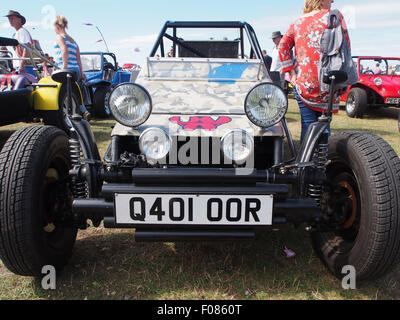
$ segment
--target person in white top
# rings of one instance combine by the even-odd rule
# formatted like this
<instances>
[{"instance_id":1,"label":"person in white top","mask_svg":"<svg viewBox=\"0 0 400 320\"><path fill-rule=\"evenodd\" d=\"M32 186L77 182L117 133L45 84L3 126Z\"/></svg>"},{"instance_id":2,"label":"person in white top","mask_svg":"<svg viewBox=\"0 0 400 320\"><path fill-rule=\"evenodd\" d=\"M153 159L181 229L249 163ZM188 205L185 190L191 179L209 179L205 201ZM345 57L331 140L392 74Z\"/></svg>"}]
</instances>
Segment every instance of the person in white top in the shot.
<instances>
[{"instance_id":1,"label":"person in white top","mask_svg":"<svg viewBox=\"0 0 400 320\"><path fill-rule=\"evenodd\" d=\"M18 42L26 45L30 47L34 46L33 45L33 41L30 33L22 26L26 24L26 19L18 12L10 10L7 16L10 24L16 31L14 37ZM28 58L29 56L27 50L18 46L15 49L17 57L22 58ZM26 73L26 61L22 60L19 64L19 73L22 74Z\"/></svg>"},{"instance_id":2,"label":"person in white top","mask_svg":"<svg viewBox=\"0 0 400 320\"><path fill-rule=\"evenodd\" d=\"M282 64L280 60L279 53L279 44L283 36L280 31L277 31L272 33L272 37L271 37L275 45L274 46L272 53L272 57L271 72L281 72L282 68Z\"/></svg>"}]
</instances>

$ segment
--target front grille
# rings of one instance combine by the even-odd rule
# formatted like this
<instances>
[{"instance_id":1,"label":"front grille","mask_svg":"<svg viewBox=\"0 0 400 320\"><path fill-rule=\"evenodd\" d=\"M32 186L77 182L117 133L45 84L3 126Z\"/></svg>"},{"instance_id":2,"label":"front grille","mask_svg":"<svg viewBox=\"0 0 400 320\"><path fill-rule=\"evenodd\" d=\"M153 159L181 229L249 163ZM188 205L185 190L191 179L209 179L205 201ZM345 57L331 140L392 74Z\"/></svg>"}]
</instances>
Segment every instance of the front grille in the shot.
<instances>
[{"instance_id":1,"label":"front grille","mask_svg":"<svg viewBox=\"0 0 400 320\"><path fill-rule=\"evenodd\" d=\"M172 145L171 152L161 164L171 167L216 168L233 168L235 165L228 159L226 159L221 151L221 137L172 137ZM262 170L269 168L274 165L274 138L262 137L255 137L254 145L255 149L254 158L242 165ZM121 141L121 153L127 151L136 154L140 154L138 143L138 138L124 137Z\"/></svg>"}]
</instances>

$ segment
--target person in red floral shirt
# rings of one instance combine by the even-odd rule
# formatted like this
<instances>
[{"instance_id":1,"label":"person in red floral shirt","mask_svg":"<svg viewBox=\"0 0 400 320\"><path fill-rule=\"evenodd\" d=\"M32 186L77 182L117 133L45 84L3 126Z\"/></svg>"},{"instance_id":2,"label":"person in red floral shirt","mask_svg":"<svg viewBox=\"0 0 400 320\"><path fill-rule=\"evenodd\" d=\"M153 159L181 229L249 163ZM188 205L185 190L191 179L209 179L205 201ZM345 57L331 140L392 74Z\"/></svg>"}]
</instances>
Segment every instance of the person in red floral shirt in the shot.
<instances>
[{"instance_id":1,"label":"person in red floral shirt","mask_svg":"<svg viewBox=\"0 0 400 320\"><path fill-rule=\"evenodd\" d=\"M279 55L283 65L282 73L289 72L294 89L294 95L299 105L302 122L302 129L301 140L302 142L310 124L317 121L319 116L325 111L327 111L329 96L329 92L321 92L318 75L318 66L321 56L320 43L323 31L328 27L328 20L329 14L333 0L305 0L304 15L298 19L291 25L281 41L279 47ZM350 47L350 41L346 24L342 15L340 14L346 41ZM337 113L339 108L340 98L342 91L336 93L333 111ZM294 46L295 48L295 61L293 61L290 54Z\"/></svg>"}]
</instances>

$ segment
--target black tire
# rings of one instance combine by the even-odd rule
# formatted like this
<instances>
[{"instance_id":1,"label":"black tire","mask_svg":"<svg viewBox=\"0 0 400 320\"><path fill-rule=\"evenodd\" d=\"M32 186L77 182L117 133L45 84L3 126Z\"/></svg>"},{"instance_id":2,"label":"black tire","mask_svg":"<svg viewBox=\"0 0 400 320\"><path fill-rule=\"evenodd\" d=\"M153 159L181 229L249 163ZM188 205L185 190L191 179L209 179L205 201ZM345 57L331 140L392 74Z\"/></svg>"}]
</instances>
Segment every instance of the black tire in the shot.
<instances>
[{"instance_id":1,"label":"black tire","mask_svg":"<svg viewBox=\"0 0 400 320\"><path fill-rule=\"evenodd\" d=\"M364 89L360 88L352 88L349 93L347 98L346 105L346 112L349 117L354 118L362 118L367 109L368 105L368 100L367 93Z\"/></svg>"},{"instance_id":2,"label":"black tire","mask_svg":"<svg viewBox=\"0 0 400 320\"><path fill-rule=\"evenodd\" d=\"M60 88L59 99L59 110L43 111L43 121L45 125L58 127L65 132L69 133L71 127L71 123L68 117L68 107L67 100L68 102L66 86L64 85ZM77 109L80 114L80 108L81 102L80 95L78 90L74 85L71 96L73 104Z\"/></svg>"},{"instance_id":3,"label":"black tire","mask_svg":"<svg viewBox=\"0 0 400 320\"><path fill-rule=\"evenodd\" d=\"M105 86L103 87L98 87L95 92L93 98L93 112L95 117L97 118L104 119L109 118L111 114L109 106L109 98L111 91L111 87L109 86Z\"/></svg>"},{"instance_id":4,"label":"black tire","mask_svg":"<svg viewBox=\"0 0 400 320\"><path fill-rule=\"evenodd\" d=\"M312 233L312 240L315 251L331 271L339 278L343 277L342 268L347 265L355 266L358 280L373 279L383 275L400 261L400 162L399 158L392 148L381 138L369 133L353 132L343 132L330 138L329 158L331 162L328 166L327 171L328 181L332 181L332 187L337 187L343 197L341 201L336 201L340 209L335 210L333 215L339 229L329 232L316 231ZM328 196L333 197L333 192Z\"/></svg>"},{"instance_id":5,"label":"black tire","mask_svg":"<svg viewBox=\"0 0 400 320\"><path fill-rule=\"evenodd\" d=\"M15 274L26 276L40 276L43 266L50 265L60 270L66 265L71 255L77 233L77 229L69 227L64 222L70 218L73 197L70 188L68 173L70 165L68 138L64 132L54 127L40 126L34 126L22 129L14 133L7 142L0 154L0 257L6 267Z\"/></svg>"}]
</instances>

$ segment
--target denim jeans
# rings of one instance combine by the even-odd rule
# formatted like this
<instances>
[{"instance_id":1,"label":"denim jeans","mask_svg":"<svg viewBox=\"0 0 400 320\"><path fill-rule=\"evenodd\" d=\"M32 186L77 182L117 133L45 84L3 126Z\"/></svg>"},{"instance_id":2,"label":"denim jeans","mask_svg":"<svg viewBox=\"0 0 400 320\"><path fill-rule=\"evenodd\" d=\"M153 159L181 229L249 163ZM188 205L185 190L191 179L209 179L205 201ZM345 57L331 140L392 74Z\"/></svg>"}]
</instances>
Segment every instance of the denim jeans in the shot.
<instances>
[{"instance_id":1,"label":"denim jeans","mask_svg":"<svg viewBox=\"0 0 400 320\"><path fill-rule=\"evenodd\" d=\"M294 97L296 100L299 106L301 117L301 143L302 143L309 127L312 123L317 122L319 117L322 115L322 112L318 112L308 108L300 98L295 88L294 89ZM328 127L328 131L329 137L331 133L330 128L330 127Z\"/></svg>"}]
</instances>

